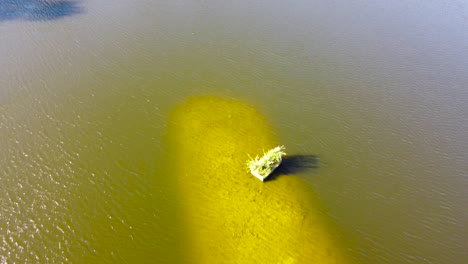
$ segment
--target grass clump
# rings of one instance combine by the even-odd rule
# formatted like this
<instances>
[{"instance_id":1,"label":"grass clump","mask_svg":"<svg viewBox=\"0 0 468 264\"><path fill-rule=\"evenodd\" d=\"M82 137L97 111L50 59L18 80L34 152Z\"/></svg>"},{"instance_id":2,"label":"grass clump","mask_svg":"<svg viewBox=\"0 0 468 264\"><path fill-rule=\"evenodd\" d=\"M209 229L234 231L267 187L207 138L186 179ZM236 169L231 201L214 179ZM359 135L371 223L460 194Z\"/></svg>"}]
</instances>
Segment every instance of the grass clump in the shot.
<instances>
[{"instance_id":1,"label":"grass clump","mask_svg":"<svg viewBox=\"0 0 468 264\"><path fill-rule=\"evenodd\" d=\"M252 174L253 175L262 181L264 181L280 164L282 160L282 155L286 155L284 146L278 146L268 151L261 157L257 156L252 159L252 158L247 162L247 166Z\"/></svg>"}]
</instances>

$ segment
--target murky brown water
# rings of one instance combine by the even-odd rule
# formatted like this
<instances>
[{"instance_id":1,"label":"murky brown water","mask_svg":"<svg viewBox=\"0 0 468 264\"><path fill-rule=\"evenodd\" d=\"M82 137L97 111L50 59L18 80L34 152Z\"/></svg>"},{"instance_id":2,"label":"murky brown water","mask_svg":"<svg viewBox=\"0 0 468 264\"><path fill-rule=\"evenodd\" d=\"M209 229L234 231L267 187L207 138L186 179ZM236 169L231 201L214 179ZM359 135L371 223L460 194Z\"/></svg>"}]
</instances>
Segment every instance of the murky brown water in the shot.
<instances>
[{"instance_id":1,"label":"murky brown water","mask_svg":"<svg viewBox=\"0 0 468 264\"><path fill-rule=\"evenodd\" d=\"M239 3L207 1L57 1L53 4L30 0L0 1L0 263L36 263L171 262L181 256L178 250L185 237L179 223L179 198L166 176L170 174L164 142L168 113L177 105L194 95L215 95L234 98L255 106L273 125L279 139L291 154L318 154L321 168L296 175L314 188L329 220L341 230L337 240L345 241L357 263L464 263L468 257L464 245L468 244L466 225L468 218L467 172L468 148L468 49L467 4L462 1L442 2L414 1L410 3L349 3L345 1L296 2L262 1Z\"/></svg>"}]
</instances>

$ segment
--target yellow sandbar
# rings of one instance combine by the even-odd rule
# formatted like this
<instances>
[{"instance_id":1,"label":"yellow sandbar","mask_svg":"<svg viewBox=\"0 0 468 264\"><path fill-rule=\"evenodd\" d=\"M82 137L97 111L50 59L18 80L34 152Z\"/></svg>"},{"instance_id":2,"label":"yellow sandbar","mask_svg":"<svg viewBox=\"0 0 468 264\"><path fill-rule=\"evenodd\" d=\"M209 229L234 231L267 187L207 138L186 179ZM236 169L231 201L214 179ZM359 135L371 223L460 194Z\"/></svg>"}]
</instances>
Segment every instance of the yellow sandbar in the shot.
<instances>
[{"instance_id":1,"label":"yellow sandbar","mask_svg":"<svg viewBox=\"0 0 468 264\"><path fill-rule=\"evenodd\" d=\"M174 155L175 172L180 193L189 242L184 250L189 257L191 263L349 263L344 256L344 251L329 233L330 229L326 221L318 211L319 206L311 188L297 177L291 176L281 176L274 180L263 183L251 175L245 165L249 155L254 156L276 146L278 142L266 120L252 107L238 101L208 96L191 98L172 112L168 124L168 133Z\"/></svg>"}]
</instances>

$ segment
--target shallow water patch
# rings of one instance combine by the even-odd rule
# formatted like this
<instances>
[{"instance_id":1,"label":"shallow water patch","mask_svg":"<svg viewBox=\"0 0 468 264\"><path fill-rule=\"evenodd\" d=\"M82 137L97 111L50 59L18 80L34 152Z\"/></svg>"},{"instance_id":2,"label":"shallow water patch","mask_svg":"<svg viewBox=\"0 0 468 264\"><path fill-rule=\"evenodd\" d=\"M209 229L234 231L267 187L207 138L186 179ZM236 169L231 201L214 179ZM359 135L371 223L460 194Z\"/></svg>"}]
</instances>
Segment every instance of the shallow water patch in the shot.
<instances>
[{"instance_id":1,"label":"shallow water patch","mask_svg":"<svg viewBox=\"0 0 468 264\"><path fill-rule=\"evenodd\" d=\"M251 175L244 164L249 156L276 145L277 140L271 127L263 117L254 108L239 101L207 96L192 98L175 109L169 118L168 129L174 164L174 172L183 205L183 220L188 238L185 251L189 258L198 263L212 263L222 260L226 263L348 263L339 242L334 240L330 226L319 210L320 206L310 187L296 177L279 177L274 181L262 183Z\"/></svg>"}]
</instances>

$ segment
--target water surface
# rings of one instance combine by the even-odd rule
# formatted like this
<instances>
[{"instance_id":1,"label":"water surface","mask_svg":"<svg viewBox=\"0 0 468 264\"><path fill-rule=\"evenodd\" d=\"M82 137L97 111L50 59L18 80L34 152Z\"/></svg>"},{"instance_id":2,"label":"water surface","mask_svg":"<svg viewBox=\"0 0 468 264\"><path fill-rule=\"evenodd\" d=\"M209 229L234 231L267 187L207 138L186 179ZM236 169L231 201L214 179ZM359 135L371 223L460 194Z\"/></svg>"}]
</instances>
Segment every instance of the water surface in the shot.
<instances>
[{"instance_id":1,"label":"water surface","mask_svg":"<svg viewBox=\"0 0 468 264\"><path fill-rule=\"evenodd\" d=\"M320 159L320 168L295 175L313 187L324 208L322 213L341 230L338 240L345 242L358 263L462 263L466 258L467 187L468 131L468 56L467 5L463 1L441 2L414 1L410 3L350 3L346 1L295 1L286 4L282 1L262 1L239 3L212 1L51 1L75 7L72 12L47 12L39 7L44 1L2 1L0 14L0 262L62 262L93 263L130 261L136 263L174 261L184 237L178 222L180 199L167 178L170 174L164 141L169 111L192 95L210 94L234 98L251 104L272 123L279 139L291 154L317 154Z\"/></svg>"}]
</instances>

